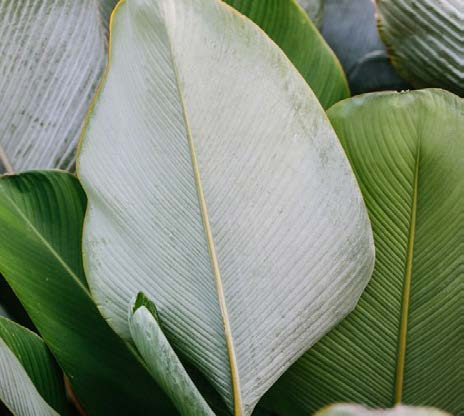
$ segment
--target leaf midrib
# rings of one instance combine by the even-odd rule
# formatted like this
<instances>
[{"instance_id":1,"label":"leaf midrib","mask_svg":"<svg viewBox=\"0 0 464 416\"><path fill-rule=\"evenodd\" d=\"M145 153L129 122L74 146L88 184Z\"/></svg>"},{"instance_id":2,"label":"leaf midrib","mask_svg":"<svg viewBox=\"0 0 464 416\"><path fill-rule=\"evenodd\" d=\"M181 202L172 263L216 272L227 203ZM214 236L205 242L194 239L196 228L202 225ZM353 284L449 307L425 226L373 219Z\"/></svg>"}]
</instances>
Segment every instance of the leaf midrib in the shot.
<instances>
[{"instance_id":1,"label":"leaf midrib","mask_svg":"<svg viewBox=\"0 0 464 416\"><path fill-rule=\"evenodd\" d=\"M221 276L218 259L216 253L214 240L209 220L207 206L203 190L200 172L193 138L185 104L181 90L179 75L169 32L165 26L166 36L173 68L175 78L176 88L181 106L183 118L185 125L192 165L194 176L199 202L203 225L205 230L212 268L217 291L218 299L222 317L231 374L231 379L234 404L234 416L242 416L242 402L237 361L232 333Z\"/></svg>"},{"instance_id":2,"label":"leaf midrib","mask_svg":"<svg viewBox=\"0 0 464 416\"><path fill-rule=\"evenodd\" d=\"M419 164L420 158L420 140L419 140L416 154L413 184L413 192L411 210L407 253L403 288L403 292L400 327L398 343L398 355L394 399L394 403L401 403L403 391L405 359L406 354L408 321L411 284L412 278L412 270L414 253L414 249L416 222L418 191Z\"/></svg>"},{"instance_id":3,"label":"leaf midrib","mask_svg":"<svg viewBox=\"0 0 464 416\"><path fill-rule=\"evenodd\" d=\"M34 233L37 237L42 243L50 252L62 266L75 282L86 294L93 302L89 291L80 280L78 277L67 263L53 247L46 239L29 219L27 216L7 193L4 194L10 203L19 215Z\"/></svg>"},{"instance_id":4,"label":"leaf midrib","mask_svg":"<svg viewBox=\"0 0 464 416\"><path fill-rule=\"evenodd\" d=\"M5 191L5 197L10 203L23 220L29 227L37 237L51 253L62 266L79 287L86 295L93 305L95 304L90 292L86 286L80 281L79 277L75 274L71 268L67 263L46 239L34 225L27 216L7 193ZM133 346L131 344L124 340L124 343L128 349L135 358L147 372L149 371L147 366Z\"/></svg>"}]
</instances>

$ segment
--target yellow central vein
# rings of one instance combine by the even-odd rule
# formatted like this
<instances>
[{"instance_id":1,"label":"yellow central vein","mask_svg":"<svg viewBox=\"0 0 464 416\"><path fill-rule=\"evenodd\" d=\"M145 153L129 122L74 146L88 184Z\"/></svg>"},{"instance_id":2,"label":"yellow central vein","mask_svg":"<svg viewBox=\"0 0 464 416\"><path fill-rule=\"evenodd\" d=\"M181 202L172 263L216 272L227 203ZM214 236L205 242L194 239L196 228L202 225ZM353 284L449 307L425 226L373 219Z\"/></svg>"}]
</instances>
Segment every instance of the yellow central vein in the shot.
<instances>
[{"instance_id":1,"label":"yellow central vein","mask_svg":"<svg viewBox=\"0 0 464 416\"><path fill-rule=\"evenodd\" d=\"M401 321L400 326L398 350L398 358L396 375L395 394L395 403L400 403L402 399L404 376L407 334L409 308L410 292L412 276L412 268L414 249L414 245L416 221L417 204L420 149L420 143L419 143L416 157L415 166L412 203L411 212L409 233L408 242L408 249L406 262L402 304Z\"/></svg>"},{"instance_id":2,"label":"yellow central vein","mask_svg":"<svg viewBox=\"0 0 464 416\"><path fill-rule=\"evenodd\" d=\"M40 241L53 256L69 275L75 282L84 292L91 300L92 298L89 291L85 286L67 263L45 238L29 219L26 215L8 194L5 191L4 195L18 214L37 237Z\"/></svg>"},{"instance_id":3,"label":"yellow central vein","mask_svg":"<svg viewBox=\"0 0 464 416\"><path fill-rule=\"evenodd\" d=\"M193 138L180 85L178 72L169 35L167 32L168 43L175 77L175 81L182 110L182 113L185 124L192 164L195 182L197 190L202 219L206 235L208 248L217 291L219 304L223 322L230 367L234 406L234 416L242 416L242 402L237 361L230 322L221 275L210 224L206 201L204 195L199 167Z\"/></svg>"}]
</instances>

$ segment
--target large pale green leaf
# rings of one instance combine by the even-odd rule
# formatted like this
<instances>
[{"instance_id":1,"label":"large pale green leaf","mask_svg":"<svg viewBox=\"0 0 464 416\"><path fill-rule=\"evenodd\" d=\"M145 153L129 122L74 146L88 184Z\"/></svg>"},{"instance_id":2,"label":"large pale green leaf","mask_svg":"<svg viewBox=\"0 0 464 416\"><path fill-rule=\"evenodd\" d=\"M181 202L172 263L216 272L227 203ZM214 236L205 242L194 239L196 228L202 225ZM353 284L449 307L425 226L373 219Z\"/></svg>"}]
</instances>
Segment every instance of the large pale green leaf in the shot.
<instances>
[{"instance_id":1,"label":"large pale green leaf","mask_svg":"<svg viewBox=\"0 0 464 416\"><path fill-rule=\"evenodd\" d=\"M376 0L377 8L378 23L381 37L387 46L393 63L401 74L414 85L418 87L440 87L453 91L462 96L464 95L464 0Z\"/></svg>"},{"instance_id":2,"label":"large pale green leaf","mask_svg":"<svg viewBox=\"0 0 464 416\"><path fill-rule=\"evenodd\" d=\"M138 350L144 358L151 373L155 379L169 396L179 411L184 416L215 416L213 412L197 388L169 343L163 332L155 305L139 292L130 311L129 325L132 338Z\"/></svg>"},{"instance_id":3,"label":"large pale green leaf","mask_svg":"<svg viewBox=\"0 0 464 416\"><path fill-rule=\"evenodd\" d=\"M56 415L65 413L65 396L62 375L44 343L37 335L7 319L0 317L0 399L15 415L22 416Z\"/></svg>"},{"instance_id":4,"label":"large pale green leaf","mask_svg":"<svg viewBox=\"0 0 464 416\"><path fill-rule=\"evenodd\" d=\"M376 24L374 0L326 0L324 7L324 17L321 32L327 42L337 55L346 73L352 93L357 94L374 91L396 89L394 90L410 89L409 84L400 77L392 66L385 46L379 36Z\"/></svg>"},{"instance_id":5,"label":"large pale green leaf","mask_svg":"<svg viewBox=\"0 0 464 416\"><path fill-rule=\"evenodd\" d=\"M167 337L176 351L198 366L238 415L249 415L258 400L286 368L354 307L370 276L373 264L373 247L367 213L350 167L319 101L283 53L256 25L223 3L212 0L128 0L120 5L113 18L110 69L89 119L79 158L79 176L90 199L84 235L85 264L90 288L107 321L123 338L130 338L127 313L131 299L141 290L157 304Z\"/></svg>"},{"instance_id":6,"label":"large pale green leaf","mask_svg":"<svg viewBox=\"0 0 464 416\"><path fill-rule=\"evenodd\" d=\"M399 401L413 405L436 406L457 415L464 411L464 363L463 359L464 339L462 331L464 323L464 250L464 101L453 94L440 90L423 90L418 92L369 94L346 100L330 109L329 116L356 173L371 218L376 246L376 264L373 276L354 312L310 350L280 381L271 395L272 400L281 401L279 408L287 409L284 415L305 415L333 402L347 401L363 403L373 407L389 407Z\"/></svg>"},{"instance_id":7,"label":"large pale green leaf","mask_svg":"<svg viewBox=\"0 0 464 416\"><path fill-rule=\"evenodd\" d=\"M76 178L69 174L56 172L34 172L0 178L0 236L7 236L0 245L0 270L23 304L52 352L69 378L78 397L90 415L123 414L175 414L170 402L122 341L109 327L99 313L89 294L82 268L81 241L83 218L86 202L84 194Z\"/></svg>"},{"instance_id":8,"label":"large pale green leaf","mask_svg":"<svg viewBox=\"0 0 464 416\"><path fill-rule=\"evenodd\" d=\"M346 78L340 63L315 26L309 19L301 7L293 0L226 0L226 2L248 17L261 27L266 33L286 54L311 87L325 109L350 95Z\"/></svg>"},{"instance_id":9,"label":"large pale green leaf","mask_svg":"<svg viewBox=\"0 0 464 416\"><path fill-rule=\"evenodd\" d=\"M415 407L398 405L391 409L370 409L360 405L350 404L345 404L343 403L329 406L317 412L314 416L451 416L450 414L434 408L428 407Z\"/></svg>"},{"instance_id":10,"label":"large pale green leaf","mask_svg":"<svg viewBox=\"0 0 464 416\"><path fill-rule=\"evenodd\" d=\"M95 91L106 62L103 37L95 0L0 0L0 166L7 171L42 168L71 168L74 164L75 149L87 110Z\"/></svg>"}]
</instances>

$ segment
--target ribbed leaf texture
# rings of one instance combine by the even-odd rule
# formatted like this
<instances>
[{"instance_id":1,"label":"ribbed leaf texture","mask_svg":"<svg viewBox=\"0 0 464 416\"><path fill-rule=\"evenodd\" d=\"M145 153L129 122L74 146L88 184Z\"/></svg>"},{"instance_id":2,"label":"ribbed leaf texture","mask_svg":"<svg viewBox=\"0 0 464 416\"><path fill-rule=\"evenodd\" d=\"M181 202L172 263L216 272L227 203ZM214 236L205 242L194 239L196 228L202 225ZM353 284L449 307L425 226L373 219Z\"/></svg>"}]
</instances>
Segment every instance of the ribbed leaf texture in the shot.
<instances>
[{"instance_id":1,"label":"ribbed leaf texture","mask_svg":"<svg viewBox=\"0 0 464 416\"><path fill-rule=\"evenodd\" d=\"M333 402L351 402L364 403L372 407L390 407L397 401L412 405L435 406L457 415L463 413L464 369L464 312L464 101L453 94L440 90L425 90L416 92L367 94L347 100L333 107L328 113L356 174L371 218L376 246L376 264L373 276L355 311L317 344L282 377L269 397L278 409L285 409L284 415L305 415Z\"/></svg>"},{"instance_id":2,"label":"ribbed leaf texture","mask_svg":"<svg viewBox=\"0 0 464 416\"><path fill-rule=\"evenodd\" d=\"M464 96L464 0L376 0L379 30L382 38L389 50L392 61L402 75L414 85L420 88L427 87L440 87Z\"/></svg>"},{"instance_id":3,"label":"ribbed leaf texture","mask_svg":"<svg viewBox=\"0 0 464 416\"><path fill-rule=\"evenodd\" d=\"M334 132L318 100L282 51L254 23L223 3L213 0L128 0L120 4L113 18L109 71L90 117L80 152L78 173L90 200L84 234L85 265L90 288L107 321L123 338L130 338L127 313L131 299L141 290L157 304L166 335L175 350L199 368L238 415L249 415L259 399L283 371L354 307L369 278L373 267L373 244L368 218L356 181Z\"/></svg>"},{"instance_id":4,"label":"ribbed leaf texture","mask_svg":"<svg viewBox=\"0 0 464 416\"><path fill-rule=\"evenodd\" d=\"M324 108L327 108L350 95L346 78L340 63L315 26L298 5L295 0L226 0L226 2L252 20L265 31L268 36L282 49L308 83Z\"/></svg>"},{"instance_id":5,"label":"ribbed leaf texture","mask_svg":"<svg viewBox=\"0 0 464 416\"><path fill-rule=\"evenodd\" d=\"M19 171L27 169L52 168L72 169L74 163L75 150L86 113L105 66L106 61L102 31L95 0L0 0L0 166L0 170Z\"/></svg>"},{"instance_id":6,"label":"ribbed leaf texture","mask_svg":"<svg viewBox=\"0 0 464 416\"><path fill-rule=\"evenodd\" d=\"M24 416L35 416L64 414L66 403L62 376L60 371L44 343L37 335L5 318L0 317L0 399L13 414Z\"/></svg>"},{"instance_id":7,"label":"ribbed leaf texture","mask_svg":"<svg viewBox=\"0 0 464 416\"><path fill-rule=\"evenodd\" d=\"M0 245L0 271L13 289L68 377L80 401L89 415L123 414L144 415L153 413L170 416L176 414L170 402L128 348L104 321L90 295L82 268L81 238L86 199L77 179L70 174L54 171L38 171L0 177L0 236L7 236Z\"/></svg>"}]
</instances>

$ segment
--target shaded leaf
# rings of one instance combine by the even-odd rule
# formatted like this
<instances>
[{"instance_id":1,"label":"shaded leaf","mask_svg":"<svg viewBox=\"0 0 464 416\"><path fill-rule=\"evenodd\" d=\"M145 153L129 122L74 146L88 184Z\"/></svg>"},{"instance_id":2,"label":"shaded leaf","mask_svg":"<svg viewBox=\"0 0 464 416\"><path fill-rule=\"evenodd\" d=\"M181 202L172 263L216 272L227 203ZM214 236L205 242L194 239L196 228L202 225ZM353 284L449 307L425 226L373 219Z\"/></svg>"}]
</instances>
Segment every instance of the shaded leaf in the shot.
<instances>
[{"instance_id":1,"label":"shaded leaf","mask_svg":"<svg viewBox=\"0 0 464 416\"><path fill-rule=\"evenodd\" d=\"M86 205L85 196L76 178L72 175L57 171L37 172L0 177L0 234L9 236L0 246L0 270L25 307L29 315L70 380L76 393L89 415L112 414L144 414L151 413L171 415L176 413L166 397L122 341L109 327L99 313L89 293L83 271L80 245L84 212Z\"/></svg>"},{"instance_id":2,"label":"shaded leaf","mask_svg":"<svg viewBox=\"0 0 464 416\"><path fill-rule=\"evenodd\" d=\"M427 87L439 87L447 89L463 96L464 92L464 0L376 0L379 30L382 38L387 46L394 65L402 75L414 85L420 88Z\"/></svg>"},{"instance_id":3,"label":"shaded leaf","mask_svg":"<svg viewBox=\"0 0 464 416\"><path fill-rule=\"evenodd\" d=\"M42 340L35 334L5 318L0 317L0 400L15 414L22 416L57 415L64 414L66 401L61 373Z\"/></svg>"}]
</instances>

